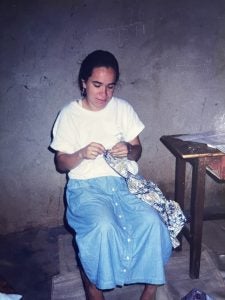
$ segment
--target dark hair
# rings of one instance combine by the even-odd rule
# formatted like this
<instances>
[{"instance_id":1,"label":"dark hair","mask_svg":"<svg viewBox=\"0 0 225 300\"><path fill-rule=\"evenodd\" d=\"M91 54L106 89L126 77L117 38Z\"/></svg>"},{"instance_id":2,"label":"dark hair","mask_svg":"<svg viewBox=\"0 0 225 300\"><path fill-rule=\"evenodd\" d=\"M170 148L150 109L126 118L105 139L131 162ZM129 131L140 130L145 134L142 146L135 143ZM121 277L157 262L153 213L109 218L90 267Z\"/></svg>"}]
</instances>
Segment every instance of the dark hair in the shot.
<instances>
[{"instance_id":1,"label":"dark hair","mask_svg":"<svg viewBox=\"0 0 225 300\"><path fill-rule=\"evenodd\" d=\"M111 53L107 51L101 50L96 50L88 55L83 61L81 65L78 77L78 81L79 87L82 94L83 87L82 80L86 82L88 79L92 74L94 68L99 67L110 67L114 69L116 77L115 82L115 83L118 81L119 77L119 67L118 62L114 55Z\"/></svg>"}]
</instances>

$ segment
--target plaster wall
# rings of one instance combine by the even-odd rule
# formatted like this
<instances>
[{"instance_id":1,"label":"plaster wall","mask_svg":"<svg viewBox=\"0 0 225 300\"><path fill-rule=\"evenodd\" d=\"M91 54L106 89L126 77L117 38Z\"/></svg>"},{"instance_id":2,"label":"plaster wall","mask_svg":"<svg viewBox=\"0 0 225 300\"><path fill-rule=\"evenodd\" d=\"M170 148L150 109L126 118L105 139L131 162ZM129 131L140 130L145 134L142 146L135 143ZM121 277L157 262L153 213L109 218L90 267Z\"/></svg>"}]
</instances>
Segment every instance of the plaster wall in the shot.
<instances>
[{"instance_id":1,"label":"plaster wall","mask_svg":"<svg viewBox=\"0 0 225 300\"><path fill-rule=\"evenodd\" d=\"M159 140L162 135L185 133L193 133L225 128L225 2L221 0L191 0L187 1L181 0L138 0L97 0L34 0L1 0L0 9L0 137L0 234L17 231L36 226L54 226L63 223L64 206L63 197L66 178L55 170L52 153L48 150L52 125L60 109L70 101L80 96L77 86L77 74L81 60L90 52L96 49L104 49L113 52L118 59L121 70L121 79L115 94L130 101L147 127L141 135L143 153L140 163L140 171L146 177L156 182L169 197L173 197L175 159L162 144ZM225 185L217 183L207 176L206 191L206 206L224 206ZM189 189L191 169L187 169L187 180Z\"/></svg>"}]
</instances>

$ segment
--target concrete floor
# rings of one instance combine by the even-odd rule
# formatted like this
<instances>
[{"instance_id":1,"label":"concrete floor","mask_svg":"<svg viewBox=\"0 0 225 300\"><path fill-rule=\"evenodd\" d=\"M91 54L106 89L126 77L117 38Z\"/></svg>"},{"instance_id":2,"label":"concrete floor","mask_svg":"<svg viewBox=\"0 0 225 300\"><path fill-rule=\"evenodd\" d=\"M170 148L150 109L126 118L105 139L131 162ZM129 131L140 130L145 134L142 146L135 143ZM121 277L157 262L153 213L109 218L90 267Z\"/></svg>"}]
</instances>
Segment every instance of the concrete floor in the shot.
<instances>
[{"instance_id":1,"label":"concrete floor","mask_svg":"<svg viewBox=\"0 0 225 300\"><path fill-rule=\"evenodd\" d=\"M5 236L0 236L0 276L6 280L10 286L12 286L16 293L23 295L23 300L50 300L52 277L59 272L58 236L67 233L63 226L58 228L46 229L35 229L17 233L9 234Z\"/></svg>"},{"instance_id":2,"label":"concrete floor","mask_svg":"<svg viewBox=\"0 0 225 300\"><path fill-rule=\"evenodd\" d=\"M0 277L4 278L13 288L16 293L23 295L23 300L51 300L51 291L52 281L55 275L67 272L69 268L73 268L73 264L70 265L70 256L73 252L71 244L67 246L63 261L60 252L60 242L71 237L69 232L63 227L59 227L48 229L36 229L18 233L10 234L6 236L0 236ZM224 259L225 249L225 220L220 220L216 221L204 221L203 244L209 251L214 263L215 271L219 271L223 281L225 278L225 263ZM220 288L217 288L217 284L212 277L210 285L216 287L217 291L214 291L214 300L225 299ZM185 275L187 278L187 274L181 274L187 272L181 270L179 274L176 274L177 278ZM190 283L195 288L196 282L190 280L187 287L190 291ZM131 300L138 300L135 296L128 298ZM180 300L179 296L174 296L173 300ZM176 281L172 288L174 290L176 286ZM116 299L125 299L118 296ZM108 295L106 299L112 299Z\"/></svg>"}]
</instances>

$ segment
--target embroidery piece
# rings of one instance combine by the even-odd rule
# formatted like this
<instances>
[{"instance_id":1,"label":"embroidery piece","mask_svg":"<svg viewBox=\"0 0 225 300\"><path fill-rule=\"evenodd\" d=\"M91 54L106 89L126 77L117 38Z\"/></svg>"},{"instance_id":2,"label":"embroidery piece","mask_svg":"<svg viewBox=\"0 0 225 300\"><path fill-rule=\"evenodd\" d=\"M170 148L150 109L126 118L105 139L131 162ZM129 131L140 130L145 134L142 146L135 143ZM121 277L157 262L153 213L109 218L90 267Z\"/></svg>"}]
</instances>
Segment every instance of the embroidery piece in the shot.
<instances>
[{"instance_id":1,"label":"embroidery piece","mask_svg":"<svg viewBox=\"0 0 225 300\"><path fill-rule=\"evenodd\" d=\"M124 177L128 186L129 191L143 201L147 203L157 210L167 227L169 232L172 244L174 248L178 247L180 244L177 238L177 236L183 227L186 221L186 219L178 203L172 200L167 200L161 191L156 184L151 181L148 181L138 174L138 167L136 161L131 161L126 158L115 158L108 152L110 151L105 151L104 156L105 160L120 176Z\"/></svg>"}]
</instances>

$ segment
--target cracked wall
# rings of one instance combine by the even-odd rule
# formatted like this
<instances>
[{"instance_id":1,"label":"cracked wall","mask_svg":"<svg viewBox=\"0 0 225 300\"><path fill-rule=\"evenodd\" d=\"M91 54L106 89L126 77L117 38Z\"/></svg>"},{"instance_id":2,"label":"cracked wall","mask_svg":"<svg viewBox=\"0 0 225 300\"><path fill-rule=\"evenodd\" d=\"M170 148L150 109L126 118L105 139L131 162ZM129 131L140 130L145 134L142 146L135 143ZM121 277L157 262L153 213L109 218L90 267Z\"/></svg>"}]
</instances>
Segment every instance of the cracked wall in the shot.
<instances>
[{"instance_id":1,"label":"cracked wall","mask_svg":"<svg viewBox=\"0 0 225 300\"><path fill-rule=\"evenodd\" d=\"M141 174L159 184L167 196L173 197L175 159L158 139L163 135L201 132L225 127L225 20L225 1L168 1L164 0L154 1L102 0L94 1L64 0L52 1L4 0L0 2L1 41L0 56L1 60L0 103L0 137L1 151L0 170L1 174L0 187L1 192L0 233L5 233L37 226L55 226L63 223L65 176L56 172L53 161L53 155L48 149L52 125L60 109L71 100L80 97L76 81L80 62L89 52L100 48L112 51L119 60L121 71L121 79L116 91L116 95L126 99L133 105L146 126L141 138L143 145L143 154L140 163ZM207 176L206 193L206 206L224 206L225 187ZM188 189L190 189L190 179L191 169L188 169L187 176Z\"/></svg>"}]
</instances>

